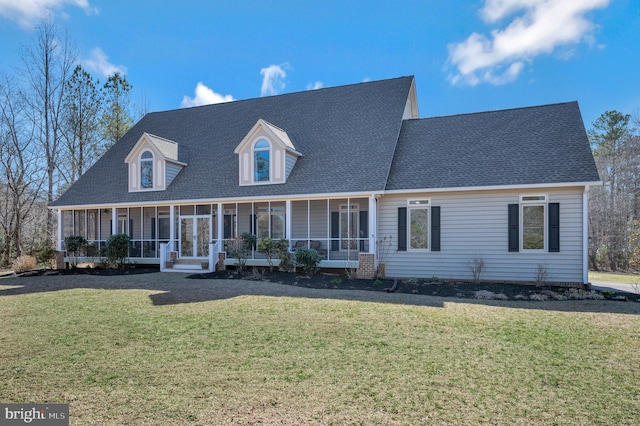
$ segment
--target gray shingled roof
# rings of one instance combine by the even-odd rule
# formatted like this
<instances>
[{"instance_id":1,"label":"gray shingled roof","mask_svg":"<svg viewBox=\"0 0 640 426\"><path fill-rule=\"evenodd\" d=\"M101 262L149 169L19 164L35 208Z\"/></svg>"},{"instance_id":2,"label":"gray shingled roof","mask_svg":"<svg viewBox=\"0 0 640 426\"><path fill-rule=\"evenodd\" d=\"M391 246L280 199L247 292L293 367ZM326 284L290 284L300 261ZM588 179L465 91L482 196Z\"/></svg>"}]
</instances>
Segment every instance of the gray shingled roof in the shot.
<instances>
[{"instance_id":1,"label":"gray shingled roof","mask_svg":"<svg viewBox=\"0 0 640 426\"><path fill-rule=\"evenodd\" d=\"M300 194L342 193L384 190L413 77L391 79L212 105L147 114L91 168L55 202L54 206L127 203L257 196L283 196ZM296 149L302 154L285 184L253 186L239 186L238 156L233 151L260 117L285 131L295 142ZM178 160L187 164L165 191L128 193L128 172L124 159L144 132L177 142L179 147Z\"/></svg>"},{"instance_id":2,"label":"gray shingled roof","mask_svg":"<svg viewBox=\"0 0 640 426\"><path fill-rule=\"evenodd\" d=\"M426 189L538 184L600 181L598 176L577 102L570 102L543 106L412 120L406 120L403 124L386 190Z\"/></svg>"}]
</instances>

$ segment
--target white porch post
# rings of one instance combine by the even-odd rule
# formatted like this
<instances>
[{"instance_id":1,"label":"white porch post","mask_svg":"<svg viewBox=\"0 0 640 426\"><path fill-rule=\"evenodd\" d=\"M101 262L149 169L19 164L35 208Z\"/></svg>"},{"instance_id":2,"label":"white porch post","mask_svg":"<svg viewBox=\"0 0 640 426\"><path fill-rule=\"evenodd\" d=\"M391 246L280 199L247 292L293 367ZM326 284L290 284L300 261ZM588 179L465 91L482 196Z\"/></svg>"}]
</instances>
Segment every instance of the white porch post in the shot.
<instances>
[{"instance_id":1,"label":"white porch post","mask_svg":"<svg viewBox=\"0 0 640 426\"><path fill-rule=\"evenodd\" d=\"M368 220L369 226L369 254L376 254L377 225L377 201L373 193L369 198ZM376 267L378 263L377 256L375 261Z\"/></svg>"},{"instance_id":2,"label":"white porch post","mask_svg":"<svg viewBox=\"0 0 640 426\"><path fill-rule=\"evenodd\" d=\"M583 213L583 284L587 284L588 282L589 263L588 254L589 247L588 234L588 199L589 187L585 186L583 193L583 207L582 205Z\"/></svg>"},{"instance_id":3,"label":"white porch post","mask_svg":"<svg viewBox=\"0 0 640 426\"><path fill-rule=\"evenodd\" d=\"M57 235L58 233L57 242L57 251L62 251L63 247L63 241L64 237L63 233L64 231L63 229L62 214L61 210L57 210Z\"/></svg>"},{"instance_id":4,"label":"white porch post","mask_svg":"<svg viewBox=\"0 0 640 426\"><path fill-rule=\"evenodd\" d=\"M175 226L175 206L171 204L170 209L170 240L173 244L175 237L176 233ZM174 246L170 247L170 251L174 251Z\"/></svg>"},{"instance_id":5,"label":"white porch post","mask_svg":"<svg viewBox=\"0 0 640 426\"><path fill-rule=\"evenodd\" d=\"M224 237L224 211L222 203L217 203L217 219L218 241L218 250L223 252L224 245L223 241Z\"/></svg>"},{"instance_id":6,"label":"white porch post","mask_svg":"<svg viewBox=\"0 0 640 426\"><path fill-rule=\"evenodd\" d=\"M285 203L285 238L289 240L291 239L292 231L292 205L291 200L286 200Z\"/></svg>"},{"instance_id":7,"label":"white porch post","mask_svg":"<svg viewBox=\"0 0 640 426\"><path fill-rule=\"evenodd\" d=\"M118 233L118 225L117 208L112 208L111 234L114 235Z\"/></svg>"}]
</instances>

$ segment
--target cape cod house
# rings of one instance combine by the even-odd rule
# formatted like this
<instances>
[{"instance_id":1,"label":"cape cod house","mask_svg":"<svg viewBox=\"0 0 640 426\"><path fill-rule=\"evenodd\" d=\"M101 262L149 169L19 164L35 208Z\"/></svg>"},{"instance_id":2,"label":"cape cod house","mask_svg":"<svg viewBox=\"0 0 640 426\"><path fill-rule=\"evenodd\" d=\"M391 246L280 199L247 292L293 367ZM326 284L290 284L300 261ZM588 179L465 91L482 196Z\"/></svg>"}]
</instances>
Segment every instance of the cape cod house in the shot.
<instances>
[{"instance_id":1,"label":"cape cod house","mask_svg":"<svg viewBox=\"0 0 640 426\"><path fill-rule=\"evenodd\" d=\"M360 275L371 275L380 261L386 265L386 276L411 277L470 278L472 259L482 259L486 267L482 279L532 282L540 265L549 273L549 281L579 283L587 282L587 201L589 186L600 183L579 109L575 102L514 109L419 119L414 77L400 78L147 114L51 206L58 214L58 247L63 251L65 236L82 235L91 243L84 254L88 260L98 255L110 234L128 233L132 262L157 264L165 271L169 259L209 260L208 269L236 262L225 255L226 244L246 231L259 237L288 238L292 249L304 245L319 250L324 268L359 268ZM254 251L247 265L266 265L265 259Z\"/></svg>"}]
</instances>

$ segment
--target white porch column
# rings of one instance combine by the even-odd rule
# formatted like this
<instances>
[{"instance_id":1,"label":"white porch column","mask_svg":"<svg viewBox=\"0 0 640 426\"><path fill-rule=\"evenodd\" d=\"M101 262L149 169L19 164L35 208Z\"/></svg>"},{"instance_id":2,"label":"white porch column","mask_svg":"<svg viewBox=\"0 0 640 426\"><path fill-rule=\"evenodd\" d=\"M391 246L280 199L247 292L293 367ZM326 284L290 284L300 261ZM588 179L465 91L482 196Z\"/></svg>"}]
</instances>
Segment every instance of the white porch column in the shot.
<instances>
[{"instance_id":1,"label":"white porch column","mask_svg":"<svg viewBox=\"0 0 640 426\"><path fill-rule=\"evenodd\" d=\"M112 208L112 212L111 229L111 235L114 235L118 233L118 223L117 208Z\"/></svg>"},{"instance_id":2,"label":"white porch column","mask_svg":"<svg viewBox=\"0 0 640 426\"><path fill-rule=\"evenodd\" d=\"M369 254L376 254L377 225L377 201L373 193L369 198L368 222L369 226ZM377 267L378 261L377 256L375 262Z\"/></svg>"},{"instance_id":3,"label":"white porch column","mask_svg":"<svg viewBox=\"0 0 640 426\"><path fill-rule=\"evenodd\" d=\"M57 210L57 235L58 233L57 242L57 251L62 251L63 249L63 243L64 237L63 233L64 231L63 229L62 214L61 210Z\"/></svg>"},{"instance_id":4,"label":"white porch column","mask_svg":"<svg viewBox=\"0 0 640 426\"><path fill-rule=\"evenodd\" d=\"M291 239L292 231L292 205L291 200L286 200L285 203L285 238L289 240Z\"/></svg>"},{"instance_id":5,"label":"white porch column","mask_svg":"<svg viewBox=\"0 0 640 426\"><path fill-rule=\"evenodd\" d=\"M218 241L218 250L222 251L224 247L223 238L224 240L224 211L222 203L217 203L217 219Z\"/></svg>"},{"instance_id":6,"label":"white porch column","mask_svg":"<svg viewBox=\"0 0 640 426\"><path fill-rule=\"evenodd\" d=\"M175 238L176 233L175 226L175 206L171 204L170 209L170 240L173 242ZM170 247L170 251L174 251L174 247Z\"/></svg>"}]
</instances>

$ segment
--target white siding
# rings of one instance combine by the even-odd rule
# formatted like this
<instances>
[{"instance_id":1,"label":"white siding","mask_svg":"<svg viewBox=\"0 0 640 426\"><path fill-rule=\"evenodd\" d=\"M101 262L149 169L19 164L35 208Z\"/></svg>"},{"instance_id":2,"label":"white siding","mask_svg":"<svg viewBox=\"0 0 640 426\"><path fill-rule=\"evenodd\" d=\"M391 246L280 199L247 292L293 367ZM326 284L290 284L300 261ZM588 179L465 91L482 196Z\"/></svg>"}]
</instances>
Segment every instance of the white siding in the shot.
<instances>
[{"instance_id":1,"label":"white siding","mask_svg":"<svg viewBox=\"0 0 640 426\"><path fill-rule=\"evenodd\" d=\"M393 248L386 259L380 259L386 263L387 276L407 277L472 278L468 262L475 256L482 256L486 264L486 270L480 279L534 281L538 264L544 264L549 272L549 281L564 282L582 282L582 187L557 190L531 191L491 191L413 194L401 196L385 196L379 202L379 238L393 235ZM508 204L519 203L519 196L528 193L547 193L549 203L560 202L560 253L508 252ZM441 206L441 252L397 251L397 216L399 207L406 207L408 198L431 198L431 206Z\"/></svg>"}]
</instances>

